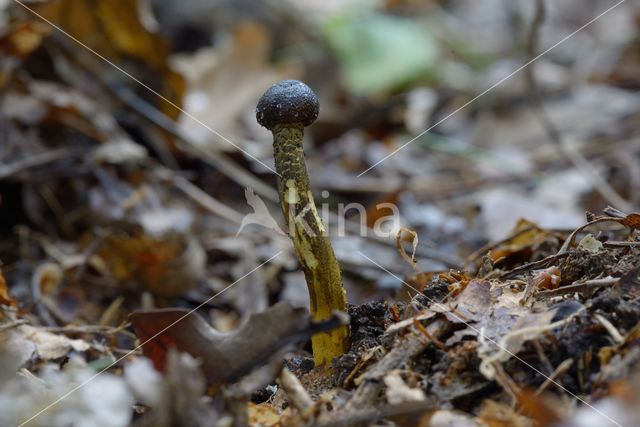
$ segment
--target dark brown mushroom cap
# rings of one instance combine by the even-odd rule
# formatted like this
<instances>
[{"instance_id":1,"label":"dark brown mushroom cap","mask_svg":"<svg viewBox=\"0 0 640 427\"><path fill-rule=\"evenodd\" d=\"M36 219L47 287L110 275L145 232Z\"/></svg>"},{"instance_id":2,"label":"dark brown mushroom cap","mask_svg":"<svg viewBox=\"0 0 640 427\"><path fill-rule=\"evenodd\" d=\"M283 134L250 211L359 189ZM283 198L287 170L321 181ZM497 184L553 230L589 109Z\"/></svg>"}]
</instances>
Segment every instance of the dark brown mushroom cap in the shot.
<instances>
[{"instance_id":1,"label":"dark brown mushroom cap","mask_svg":"<svg viewBox=\"0 0 640 427\"><path fill-rule=\"evenodd\" d=\"M305 84L297 80L283 80L273 85L267 90L259 101L256 108L256 117L259 124L270 130L277 124L293 124L300 123L306 127L313 123L316 119L319 113L319 102L315 93Z\"/></svg>"}]
</instances>

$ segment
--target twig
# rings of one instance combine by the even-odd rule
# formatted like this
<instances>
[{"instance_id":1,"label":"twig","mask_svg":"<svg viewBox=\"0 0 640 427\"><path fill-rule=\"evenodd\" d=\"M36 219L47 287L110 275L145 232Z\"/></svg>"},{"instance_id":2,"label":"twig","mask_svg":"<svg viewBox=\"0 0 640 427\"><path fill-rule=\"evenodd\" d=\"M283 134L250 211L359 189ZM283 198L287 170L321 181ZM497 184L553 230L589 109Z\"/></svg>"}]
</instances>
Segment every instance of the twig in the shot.
<instances>
[{"instance_id":1,"label":"twig","mask_svg":"<svg viewBox=\"0 0 640 427\"><path fill-rule=\"evenodd\" d=\"M101 315L98 323L102 326L107 326L115 319L118 312L122 306L125 301L125 297L121 295L116 297Z\"/></svg>"},{"instance_id":2,"label":"twig","mask_svg":"<svg viewBox=\"0 0 640 427\"><path fill-rule=\"evenodd\" d=\"M536 261L528 263L513 269L513 270L503 273L499 278L504 279L514 278L523 273L532 269L546 267L550 266L554 262L564 258L568 256L568 253L559 253L547 257L541 260Z\"/></svg>"},{"instance_id":3,"label":"twig","mask_svg":"<svg viewBox=\"0 0 640 427\"><path fill-rule=\"evenodd\" d=\"M423 324L414 317L413 320L413 324L419 332L423 334L429 341L434 343L439 349L443 350L447 350L447 349L446 345L439 340L430 333L424 326Z\"/></svg>"},{"instance_id":4,"label":"twig","mask_svg":"<svg viewBox=\"0 0 640 427\"><path fill-rule=\"evenodd\" d=\"M135 338L137 337L125 328L130 327L127 322L121 325L116 327L97 325L71 325L56 327L55 326L43 327L42 329L49 332L71 333L88 334L98 334L111 335L120 333Z\"/></svg>"},{"instance_id":5,"label":"twig","mask_svg":"<svg viewBox=\"0 0 640 427\"><path fill-rule=\"evenodd\" d=\"M13 321L1 324L0 325L0 332L4 332L5 331L16 327L28 323L25 319L19 319Z\"/></svg>"},{"instance_id":6,"label":"twig","mask_svg":"<svg viewBox=\"0 0 640 427\"><path fill-rule=\"evenodd\" d=\"M155 172L160 179L169 181L178 189L203 208L209 211L215 215L225 219L235 224L240 224L244 214L237 211L222 203L183 177L166 168L158 168Z\"/></svg>"},{"instance_id":7,"label":"twig","mask_svg":"<svg viewBox=\"0 0 640 427\"><path fill-rule=\"evenodd\" d=\"M526 284L523 296L521 300L520 301L520 305L524 306L529 303L534 293L537 289L536 283L533 277L534 276L528 276L526 279Z\"/></svg>"},{"instance_id":8,"label":"twig","mask_svg":"<svg viewBox=\"0 0 640 427\"><path fill-rule=\"evenodd\" d=\"M537 293L536 298L539 299L546 299L581 291L614 285L621 279L615 278L607 277L609 278L593 279L551 290L543 291Z\"/></svg>"},{"instance_id":9,"label":"twig","mask_svg":"<svg viewBox=\"0 0 640 427\"><path fill-rule=\"evenodd\" d=\"M542 346L539 339L533 339L532 342L535 348L539 358L541 362L546 370L545 374L550 375L554 370L553 366L546 355Z\"/></svg>"},{"instance_id":10,"label":"twig","mask_svg":"<svg viewBox=\"0 0 640 427\"><path fill-rule=\"evenodd\" d=\"M559 382L558 378L564 374L573 364L573 359L566 359L552 372L538 388L535 393L536 396L540 394L549 387L549 385Z\"/></svg>"},{"instance_id":11,"label":"twig","mask_svg":"<svg viewBox=\"0 0 640 427\"><path fill-rule=\"evenodd\" d=\"M616 248L617 247L636 247L640 246L640 242L624 241L606 241L608 242L603 242L603 246L606 247Z\"/></svg>"},{"instance_id":12,"label":"twig","mask_svg":"<svg viewBox=\"0 0 640 427\"><path fill-rule=\"evenodd\" d=\"M105 234L102 229L98 228L96 231L96 237L94 238L83 252L83 260L77 268L73 275L73 281L76 282L83 276L85 271L93 256L97 253L101 246L104 240Z\"/></svg>"},{"instance_id":13,"label":"twig","mask_svg":"<svg viewBox=\"0 0 640 427\"><path fill-rule=\"evenodd\" d=\"M611 322L602 315L596 313L594 316L599 323L604 327L614 340L618 344L624 343L625 339Z\"/></svg>"},{"instance_id":14,"label":"twig","mask_svg":"<svg viewBox=\"0 0 640 427\"><path fill-rule=\"evenodd\" d=\"M495 380L511 398L511 406L513 407L517 402L517 396L521 394L521 389L516 383L508 374L504 369L501 363L495 360L492 364L493 369L495 373Z\"/></svg>"},{"instance_id":15,"label":"twig","mask_svg":"<svg viewBox=\"0 0 640 427\"><path fill-rule=\"evenodd\" d=\"M86 152L86 149L72 149L67 147L48 151L41 153L30 155L23 158L12 163L4 164L0 164L0 180L12 177L13 176L28 169L54 162L63 159L68 159L72 157Z\"/></svg>"},{"instance_id":16,"label":"twig","mask_svg":"<svg viewBox=\"0 0 640 427\"><path fill-rule=\"evenodd\" d=\"M603 213L612 217L619 218L624 218L628 216L628 214L622 211L611 206L607 206L607 207L603 209Z\"/></svg>"},{"instance_id":17,"label":"twig","mask_svg":"<svg viewBox=\"0 0 640 427\"><path fill-rule=\"evenodd\" d=\"M297 409L300 414L305 414L309 409L313 407L313 401L303 386L295 375L285 367L281 371L278 382L287 395L289 402Z\"/></svg>"},{"instance_id":18,"label":"twig","mask_svg":"<svg viewBox=\"0 0 640 427\"><path fill-rule=\"evenodd\" d=\"M597 223L610 221L620 223L620 218L614 217L596 217L596 218L577 228L573 231L565 241L559 251L557 255L565 254L573 244L575 240L577 234L585 229L590 226Z\"/></svg>"}]
</instances>

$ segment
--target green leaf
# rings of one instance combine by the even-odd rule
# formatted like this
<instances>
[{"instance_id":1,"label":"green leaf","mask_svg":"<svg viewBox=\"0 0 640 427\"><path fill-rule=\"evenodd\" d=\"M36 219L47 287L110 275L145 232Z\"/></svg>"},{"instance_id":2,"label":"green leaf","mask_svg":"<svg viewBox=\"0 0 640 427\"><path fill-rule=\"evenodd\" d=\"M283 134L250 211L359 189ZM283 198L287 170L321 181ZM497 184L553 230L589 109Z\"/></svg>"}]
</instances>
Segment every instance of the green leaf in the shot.
<instances>
[{"instance_id":1,"label":"green leaf","mask_svg":"<svg viewBox=\"0 0 640 427\"><path fill-rule=\"evenodd\" d=\"M425 27L416 22L403 18L375 13L369 13L364 15L338 15L328 20L324 28L325 36L329 45L334 51L342 69L343 82L348 90L357 94L375 94L392 90L419 78L431 77L438 58L438 46Z\"/></svg>"}]
</instances>

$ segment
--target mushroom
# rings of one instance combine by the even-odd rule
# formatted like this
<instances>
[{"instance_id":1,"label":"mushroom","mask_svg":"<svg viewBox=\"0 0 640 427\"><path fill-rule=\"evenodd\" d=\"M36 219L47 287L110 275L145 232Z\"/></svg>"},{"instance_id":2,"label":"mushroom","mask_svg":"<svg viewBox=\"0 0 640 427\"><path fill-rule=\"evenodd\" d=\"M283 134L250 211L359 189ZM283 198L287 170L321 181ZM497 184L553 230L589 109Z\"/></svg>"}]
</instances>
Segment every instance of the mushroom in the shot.
<instances>
[{"instance_id":1,"label":"mushroom","mask_svg":"<svg viewBox=\"0 0 640 427\"><path fill-rule=\"evenodd\" d=\"M346 311L347 306L346 294L342 283L340 269L325 228L318 214L312 194L304 157L303 146L304 127L311 125L319 114L319 104L317 96L306 84L296 80L283 80L268 89L257 104L256 115L258 123L273 132L275 166L278 176L278 189L281 208L307 283L311 305L310 310L314 320L323 320L329 318L334 310ZM312 344L315 366L324 364L328 366L333 358L342 354L348 349L349 333L347 325L327 332L319 333L312 337Z\"/></svg>"}]
</instances>

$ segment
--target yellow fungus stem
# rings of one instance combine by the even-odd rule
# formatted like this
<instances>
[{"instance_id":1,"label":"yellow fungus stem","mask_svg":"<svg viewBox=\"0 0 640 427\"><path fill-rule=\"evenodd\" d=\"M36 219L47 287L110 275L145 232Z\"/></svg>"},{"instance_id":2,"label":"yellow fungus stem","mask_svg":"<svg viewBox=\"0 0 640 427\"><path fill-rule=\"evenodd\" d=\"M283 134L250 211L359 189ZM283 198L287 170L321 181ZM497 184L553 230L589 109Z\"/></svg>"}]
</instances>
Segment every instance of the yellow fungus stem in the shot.
<instances>
[{"instance_id":1,"label":"yellow fungus stem","mask_svg":"<svg viewBox=\"0 0 640 427\"><path fill-rule=\"evenodd\" d=\"M276 125L272 130L274 137L274 154L276 170L280 175L278 179L281 206L289 232L306 278L311 304L310 310L314 319L321 320L329 318L334 310L347 311L346 294L342 283L340 269L331 245L330 240L319 216L311 193L302 144L303 136L303 127L300 123L291 125ZM349 331L347 325L333 330L316 334L312 338L313 355L316 366L329 364L333 358L343 354L348 349L349 339Z\"/></svg>"}]
</instances>

